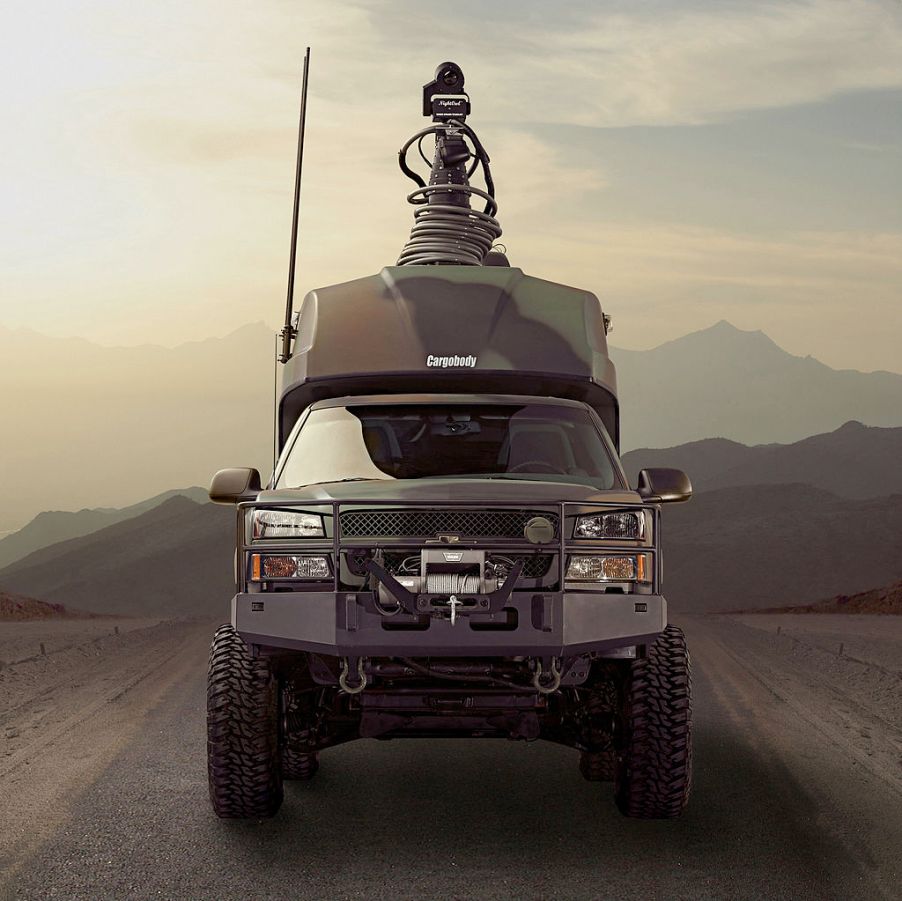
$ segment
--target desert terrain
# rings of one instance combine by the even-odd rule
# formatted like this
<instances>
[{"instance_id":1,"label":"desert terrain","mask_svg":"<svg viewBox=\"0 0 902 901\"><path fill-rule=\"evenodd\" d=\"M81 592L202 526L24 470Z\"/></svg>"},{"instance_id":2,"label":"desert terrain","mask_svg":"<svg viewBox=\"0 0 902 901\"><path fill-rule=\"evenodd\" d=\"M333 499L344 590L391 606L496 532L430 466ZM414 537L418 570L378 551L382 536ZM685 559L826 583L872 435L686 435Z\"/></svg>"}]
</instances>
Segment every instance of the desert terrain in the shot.
<instances>
[{"instance_id":1,"label":"desert terrain","mask_svg":"<svg viewBox=\"0 0 902 901\"><path fill-rule=\"evenodd\" d=\"M369 897L540 898L899 898L902 821L902 616L683 615L693 657L695 702L695 780L692 803L682 819L672 822L628 822L615 811L609 785L584 782L574 752L554 745L482 741L359 742L323 752L321 772L311 784L289 784L282 812L271 822L228 823L215 820L206 798L204 735L205 668L212 621L116 621L120 634L110 634L112 620L58 622L42 634L30 623L3 623L3 654L29 656L40 633L49 653L0 670L2 753L0 760L0 897L17 899Z\"/></svg>"}]
</instances>

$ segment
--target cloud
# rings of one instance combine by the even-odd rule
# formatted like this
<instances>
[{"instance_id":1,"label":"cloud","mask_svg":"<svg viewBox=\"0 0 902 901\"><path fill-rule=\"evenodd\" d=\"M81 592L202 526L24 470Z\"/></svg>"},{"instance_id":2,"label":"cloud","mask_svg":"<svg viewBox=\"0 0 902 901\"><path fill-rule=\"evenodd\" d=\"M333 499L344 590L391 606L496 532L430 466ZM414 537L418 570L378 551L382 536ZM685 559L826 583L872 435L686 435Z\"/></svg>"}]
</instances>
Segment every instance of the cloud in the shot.
<instances>
[{"instance_id":1,"label":"cloud","mask_svg":"<svg viewBox=\"0 0 902 901\"><path fill-rule=\"evenodd\" d=\"M841 204L821 234L744 234L741 213L723 214L724 230L641 221L626 191L667 193L666 179L654 188L624 178L605 157L600 134L554 128L559 123L608 128L712 122L760 109L816 102L839 94L902 86L902 5L878 0L789 0L778 2L595 0L553 7L545 0L462 0L454 17L439 0L377 2L197 0L125 6L112 0L81 0L57 15L59 5L40 0L12 8L0 38L9 69L0 113L10 125L0 189L8 201L0 229L0 268L4 273L4 321L117 342L160 340L172 344L264 317L275 325L284 295L300 64L305 45L313 46L298 288L365 275L396 259L413 217L403 198L410 185L393 163L400 143L424 123L419 111L420 88L442 58L461 63L475 104L472 120L493 158L504 236L514 262L536 273L625 299L617 336L675 329L670 310L711 311L717 303L759 310L770 301L798 311L845 300L877 314L900 284L897 236L844 233ZM616 219L603 193L619 189ZM824 335L799 321L799 335ZM871 140L849 128L848 140ZM686 142L706 140L700 128Z\"/></svg>"},{"instance_id":2,"label":"cloud","mask_svg":"<svg viewBox=\"0 0 902 901\"><path fill-rule=\"evenodd\" d=\"M544 67L557 85L570 80L576 102L551 107L569 121L597 126L697 124L744 111L816 102L843 92L902 86L902 6L880 0L805 0L801 2L753 2L739 5L721 4L698 8L678 4L654 9L638 4L627 13L593 12L582 25L537 36L536 49L543 48Z\"/></svg>"},{"instance_id":3,"label":"cloud","mask_svg":"<svg viewBox=\"0 0 902 901\"><path fill-rule=\"evenodd\" d=\"M186 110L171 123L190 134L193 122L202 132L212 124L253 135L264 129L291 132L303 45L312 44L311 111L321 129L355 130L357 155L396 145L417 122L420 85L429 77L440 56L460 60L474 95L474 121L520 129L562 123L593 127L700 124L751 111L818 102L846 92L902 87L902 4L884 0L802 0L694 5L685 3L573 3L560 15L538 0L480 7L450 18L439 0L394 3L309 0L303 4L258 3L251 14L240 4L231 4L202 54L188 58L196 82L186 84L184 65L156 75L132 119L149 149L147 129L174 107ZM208 143L205 156L212 162L242 148L239 141ZM184 37L171 45L174 52L189 43ZM200 157L204 150L202 138L194 149ZM163 52L172 40L164 33ZM166 141L165 122L158 139Z\"/></svg>"},{"instance_id":4,"label":"cloud","mask_svg":"<svg viewBox=\"0 0 902 901\"><path fill-rule=\"evenodd\" d=\"M724 318L745 329L762 329L789 350L802 355L813 353L826 363L841 368L902 370L898 348L902 339L898 314L899 286L902 281L902 233L872 233L829 231L800 231L760 235L718 229L651 223L641 224L571 222L549 234L536 229L514 242L513 264L523 264L531 274L588 288L599 296L606 311L614 316L616 346L645 349Z\"/></svg>"},{"instance_id":5,"label":"cloud","mask_svg":"<svg viewBox=\"0 0 902 901\"><path fill-rule=\"evenodd\" d=\"M468 29L466 12L451 19L438 13L445 7L436 2L408 3L362 3L358 8L370 12L366 49L344 35L342 58L349 76L377 65L385 81L392 84L400 64L407 79L423 56L423 49L443 48L463 64L471 84L491 85L491 95L479 94L478 109L500 119L506 115L521 122L558 122L597 127L694 124L713 121L745 111L816 102L844 93L902 86L902 4L886 0L782 0L778 2L712 3L585 2L568 4L560 14L543 0L527 0L517 4L481 5L468 14L479 21Z\"/></svg>"},{"instance_id":6,"label":"cloud","mask_svg":"<svg viewBox=\"0 0 902 901\"><path fill-rule=\"evenodd\" d=\"M652 294L664 285L669 295L687 285L711 284L795 291L798 301L805 295L817 304L827 294L880 291L888 298L896 296L902 275L902 233L874 233L814 231L779 233L766 236L708 228L649 223L635 226L584 221L558 227L552 236L534 230L522 243L522 252L541 259L549 268L568 267L602 295L620 292Z\"/></svg>"}]
</instances>

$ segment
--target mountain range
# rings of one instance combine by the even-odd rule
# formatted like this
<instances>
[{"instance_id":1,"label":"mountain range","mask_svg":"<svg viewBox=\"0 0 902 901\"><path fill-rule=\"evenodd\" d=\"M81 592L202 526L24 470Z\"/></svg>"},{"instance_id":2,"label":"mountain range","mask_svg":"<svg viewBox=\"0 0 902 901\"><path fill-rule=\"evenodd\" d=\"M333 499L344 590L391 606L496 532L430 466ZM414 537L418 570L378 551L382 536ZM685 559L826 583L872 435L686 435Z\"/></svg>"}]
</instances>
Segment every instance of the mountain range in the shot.
<instances>
[{"instance_id":1,"label":"mountain range","mask_svg":"<svg viewBox=\"0 0 902 901\"><path fill-rule=\"evenodd\" d=\"M182 495L177 495L130 519L113 524L89 534L59 542L36 551L0 571L0 590L95 613L134 615L189 616L195 615L228 618L229 602L233 594L235 510L206 503L198 503Z\"/></svg>"},{"instance_id":2,"label":"mountain range","mask_svg":"<svg viewBox=\"0 0 902 901\"><path fill-rule=\"evenodd\" d=\"M851 370L835 370L811 357L800 357L787 353L761 331L743 331L722 320L713 326L645 351L611 350L617 368L620 399L622 447L626 450L642 447L665 447L717 436L746 444L794 442L811 435L831 431L852 419L874 426L902 426L902 374L886 372L863 373Z\"/></svg>"},{"instance_id":3,"label":"mountain range","mask_svg":"<svg viewBox=\"0 0 902 901\"><path fill-rule=\"evenodd\" d=\"M690 503L664 508L662 525L665 554L665 593L673 612L709 612L808 603L841 593L851 594L902 579L902 494L883 499L849 500L803 484L727 488L698 494ZM100 614L228 617L228 603L233 593L234 511L176 496L139 516L35 552L0 572L0 586L5 591Z\"/></svg>"},{"instance_id":4,"label":"mountain range","mask_svg":"<svg viewBox=\"0 0 902 901\"><path fill-rule=\"evenodd\" d=\"M163 503L173 496L182 495L199 503L207 501L207 491L199 487L167 491L141 502L122 508L107 508L85 509L78 511L46 511L39 514L22 528L0 539L0 569L5 567L35 551L53 544L94 532L106 526L132 518Z\"/></svg>"},{"instance_id":5,"label":"mountain range","mask_svg":"<svg viewBox=\"0 0 902 901\"><path fill-rule=\"evenodd\" d=\"M902 428L878 428L851 421L832 432L813 436L795 443L748 446L725 439L707 439L664 449L641 448L624 454L622 461L631 485L635 485L638 470L650 467L673 467L686 471L696 491L747 485L802 483L825 489L841 497L860 498L884 496L902 491Z\"/></svg>"},{"instance_id":6,"label":"mountain range","mask_svg":"<svg viewBox=\"0 0 902 901\"><path fill-rule=\"evenodd\" d=\"M207 484L215 469L238 465L256 466L266 478L271 468L274 333L263 323L254 323L225 336L176 346L103 347L80 339L49 338L26 330L0 329L0 419L6 425L0 447L0 470L4 475L4 501L0 509L0 531L18 528L41 511L125 506L178 484ZM787 443L832 430L853 418L871 426L902 426L902 374L834 370L809 357L796 357L782 350L762 332L742 331L722 322L647 351L610 350L619 371L623 448L668 447L714 437L747 444Z\"/></svg>"},{"instance_id":7,"label":"mountain range","mask_svg":"<svg viewBox=\"0 0 902 901\"><path fill-rule=\"evenodd\" d=\"M695 613L806 604L839 594L852 594L892 583L902 577L902 495L853 501L812 486L796 484L734 487L699 493L688 504L665 507L662 516L665 594L674 611Z\"/></svg>"},{"instance_id":8,"label":"mountain range","mask_svg":"<svg viewBox=\"0 0 902 901\"><path fill-rule=\"evenodd\" d=\"M792 444L748 448L731 442L706 441L664 450L637 451L626 465L676 465L694 474L697 492L688 504L665 506L662 513L666 597L675 612L705 612L806 604L839 594L862 592L902 578L902 496L894 470L902 429L877 429L851 422L833 432ZM0 570L1 590L94 612L133 615L226 615L233 588L234 511L177 494L133 516L87 534L43 547ZM803 477L816 479L818 484L802 484Z\"/></svg>"}]
</instances>

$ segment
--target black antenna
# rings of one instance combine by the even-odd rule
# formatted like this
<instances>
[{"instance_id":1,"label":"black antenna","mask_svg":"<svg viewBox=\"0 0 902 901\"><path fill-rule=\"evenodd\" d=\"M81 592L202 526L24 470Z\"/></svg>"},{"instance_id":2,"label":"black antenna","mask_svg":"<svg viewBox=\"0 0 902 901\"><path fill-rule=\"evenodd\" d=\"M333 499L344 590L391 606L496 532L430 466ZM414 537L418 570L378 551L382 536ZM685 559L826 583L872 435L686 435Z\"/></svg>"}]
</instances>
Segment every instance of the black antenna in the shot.
<instances>
[{"instance_id":1,"label":"black antenna","mask_svg":"<svg viewBox=\"0 0 902 901\"><path fill-rule=\"evenodd\" d=\"M273 369L274 373L273 392L273 437L272 446L273 476L278 460L278 371L279 347L279 335L275 334L275 351Z\"/></svg>"},{"instance_id":2,"label":"black antenna","mask_svg":"<svg viewBox=\"0 0 902 901\"><path fill-rule=\"evenodd\" d=\"M291 354L291 343L297 332L292 323L293 313L293 304L300 198L300 191L303 157L308 77L310 54L309 46L304 56L301 92L296 168L294 190L290 254L285 322L281 335L281 352L278 357L279 362L286 363Z\"/></svg>"}]
</instances>

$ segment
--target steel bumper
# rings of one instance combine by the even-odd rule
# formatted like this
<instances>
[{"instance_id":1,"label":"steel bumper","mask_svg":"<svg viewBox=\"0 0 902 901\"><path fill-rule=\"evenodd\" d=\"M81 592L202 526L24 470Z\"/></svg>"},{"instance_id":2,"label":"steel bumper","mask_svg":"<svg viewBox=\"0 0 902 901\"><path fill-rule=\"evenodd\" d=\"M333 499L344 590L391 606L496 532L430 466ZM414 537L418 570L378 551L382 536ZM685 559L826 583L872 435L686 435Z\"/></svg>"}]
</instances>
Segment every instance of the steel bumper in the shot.
<instances>
[{"instance_id":1,"label":"steel bumper","mask_svg":"<svg viewBox=\"0 0 902 901\"><path fill-rule=\"evenodd\" d=\"M239 593L232 600L232 623L248 644L312 652L336 656L571 656L593 651L603 651L652 641L666 626L666 601L662 595L611 594L582 591L544 594L516 593L507 605L516 609L516 624L502 627L483 615L459 616L455 625L445 618L430 618L426 627L403 628L371 609L362 596L351 592L287 592Z\"/></svg>"}]
</instances>

